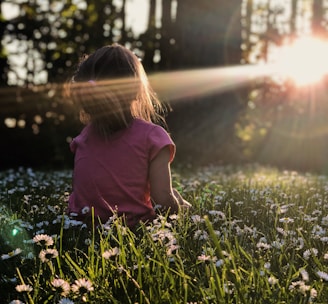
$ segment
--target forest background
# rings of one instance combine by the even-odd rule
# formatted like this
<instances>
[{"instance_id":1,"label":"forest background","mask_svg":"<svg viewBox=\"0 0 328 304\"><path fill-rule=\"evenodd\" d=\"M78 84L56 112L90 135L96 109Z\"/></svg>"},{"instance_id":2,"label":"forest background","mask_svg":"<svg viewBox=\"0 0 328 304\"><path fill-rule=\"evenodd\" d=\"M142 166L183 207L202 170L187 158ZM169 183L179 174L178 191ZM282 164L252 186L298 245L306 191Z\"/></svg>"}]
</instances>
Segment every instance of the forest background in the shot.
<instances>
[{"instance_id":1,"label":"forest background","mask_svg":"<svg viewBox=\"0 0 328 304\"><path fill-rule=\"evenodd\" d=\"M166 118L172 136L177 145L176 163L191 166L207 164L236 164L248 162L257 162L297 170L308 170L328 174L328 126L327 79L300 87L289 79L278 79L269 73L254 73L254 68L269 62L273 52L283 44L303 35L312 35L323 39L327 38L328 5L326 0L228 0L115 0L69 0L63 1L41 0L0 0L0 37L1 41L0 64L1 85L0 90L0 170L11 167L24 166L53 169L72 167L73 157L67 144L81 129L76 110L63 95L62 87L70 78L82 54L88 54L101 46L115 42L121 43L132 49L140 58L159 96L171 109ZM127 21L127 6L131 3L147 2L149 11L141 16L147 16L145 32L136 33ZM308 65L314 60L313 55L304 53L302 60ZM4 11L10 9L17 13L7 18Z\"/></svg>"}]
</instances>

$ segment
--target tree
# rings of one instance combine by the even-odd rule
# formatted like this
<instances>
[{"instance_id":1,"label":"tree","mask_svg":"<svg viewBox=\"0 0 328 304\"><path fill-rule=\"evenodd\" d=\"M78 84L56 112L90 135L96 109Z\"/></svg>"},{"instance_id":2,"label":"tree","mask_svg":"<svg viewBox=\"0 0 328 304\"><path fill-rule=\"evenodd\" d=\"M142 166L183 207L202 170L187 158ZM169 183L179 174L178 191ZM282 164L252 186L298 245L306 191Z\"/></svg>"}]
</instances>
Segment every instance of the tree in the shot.
<instances>
[{"instance_id":1,"label":"tree","mask_svg":"<svg viewBox=\"0 0 328 304\"><path fill-rule=\"evenodd\" d=\"M15 89L5 92L5 99L1 98L3 111L1 113L0 128L4 137L7 137L1 150L5 154L0 156L7 166L14 164L36 165L45 161L49 164L59 164L64 161L64 155L67 155L66 138L75 134L78 125L75 114L67 101L62 95L62 83L67 81L75 69L79 59L84 53L88 54L100 46L116 41L120 42L123 37L129 38L129 32L124 33L124 1L121 7L105 0L73 1L69 0L64 2L42 1L32 0L28 2L15 0L10 3L19 7L19 14L16 18L12 19L3 27L5 40L7 44L14 43L18 46L16 52L10 55L22 60L11 60L11 84ZM13 122L13 128L7 128L3 122L9 119Z\"/></svg>"},{"instance_id":2,"label":"tree","mask_svg":"<svg viewBox=\"0 0 328 304\"><path fill-rule=\"evenodd\" d=\"M176 42L176 50L173 56L174 61L173 65L181 68L190 67L226 65L240 63L241 53L240 47L241 45L241 6L240 1L234 0L227 1L219 0L206 0L202 1L178 0L177 14L173 37Z\"/></svg>"},{"instance_id":3,"label":"tree","mask_svg":"<svg viewBox=\"0 0 328 304\"><path fill-rule=\"evenodd\" d=\"M21 50L18 51L18 55L25 56L25 61L20 68L26 71L26 75L25 79L15 79L20 84L31 84L50 83L64 81L74 65L84 53L89 53L101 46L114 41L120 41L123 37L127 40L128 34L125 28L125 11L124 9L125 1L123 1L123 6L119 7L111 1L101 0L89 0L85 2L78 2L70 0L63 2L40 1L34 0L25 3L18 0L11 2L20 7L20 13L18 17L10 21L10 27L5 27L5 34L9 43L17 42L21 46ZM41 81L38 76L41 73L45 74Z\"/></svg>"},{"instance_id":4,"label":"tree","mask_svg":"<svg viewBox=\"0 0 328 304\"><path fill-rule=\"evenodd\" d=\"M142 46L141 47L144 53L143 60L143 64L145 68L147 71L151 71L155 70L154 57L156 48L158 47L157 39L157 35L158 31L156 27L156 18L155 14L156 10L156 0L150 0L149 12L148 19L148 24L146 32L140 35L139 39L142 44Z\"/></svg>"},{"instance_id":5,"label":"tree","mask_svg":"<svg viewBox=\"0 0 328 304\"><path fill-rule=\"evenodd\" d=\"M0 55L0 75L1 83L0 87L7 86L7 79L8 69L9 67L8 62L7 53L3 44L1 42ZM5 29L8 23L4 18L2 12L2 8L3 0L0 0L0 40L2 41L4 38Z\"/></svg>"},{"instance_id":6,"label":"tree","mask_svg":"<svg viewBox=\"0 0 328 304\"><path fill-rule=\"evenodd\" d=\"M318 1L313 1L312 6L313 15L312 18L312 30L313 34L318 36L321 37L327 36L327 31L323 25L324 23L324 15L325 13L323 0L316 0Z\"/></svg>"}]
</instances>

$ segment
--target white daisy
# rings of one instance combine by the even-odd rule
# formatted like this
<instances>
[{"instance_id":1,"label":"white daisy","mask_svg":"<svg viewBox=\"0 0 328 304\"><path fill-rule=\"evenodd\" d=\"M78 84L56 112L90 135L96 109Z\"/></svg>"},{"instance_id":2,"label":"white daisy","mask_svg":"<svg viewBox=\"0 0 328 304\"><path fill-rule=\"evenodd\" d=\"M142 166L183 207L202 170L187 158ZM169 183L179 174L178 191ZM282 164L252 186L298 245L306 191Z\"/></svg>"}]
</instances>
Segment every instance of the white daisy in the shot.
<instances>
[{"instance_id":1,"label":"white daisy","mask_svg":"<svg viewBox=\"0 0 328 304\"><path fill-rule=\"evenodd\" d=\"M175 251L181 247L178 245L172 244L168 246L167 253L168 256L172 255L174 251Z\"/></svg>"},{"instance_id":2,"label":"white daisy","mask_svg":"<svg viewBox=\"0 0 328 304\"><path fill-rule=\"evenodd\" d=\"M62 279L54 279L51 283L54 288L59 289L62 296L65 296L69 294L70 290L70 284L66 281Z\"/></svg>"},{"instance_id":3,"label":"white daisy","mask_svg":"<svg viewBox=\"0 0 328 304\"><path fill-rule=\"evenodd\" d=\"M46 262L50 261L50 260L55 258L58 257L58 251L55 249L44 249L46 250L41 250L39 254L39 257L42 262Z\"/></svg>"},{"instance_id":4,"label":"white daisy","mask_svg":"<svg viewBox=\"0 0 328 304\"><path fill-rule=\"evenodd\" d=\"M213 256L215 257L213 257L209 255L207 255L203 254L199 256L198 255L197 260L205 262L206 261L210 261L215 262L217 261L217 257Z\"/></svg>"},{"instance_id":5,"label":"white daisy","mask_svg":"<svg viewBox=\"0 0 328 304\"><path fill-rule=\"evenodd\" d=\"M74 302L67 298L63 298L59 300L58 304L74 304Z\"/></svg>"},{"instance_id":6,"label":"white daisy","mask_svg":"<svg viewBox=\"0 0 328 304\"><path fill-rule=\"evenodd\" d=\"M317 293L316 289L312 288L310 291L310 297L312 298L316 298L317 297Z\"/></svg>"},{"instance_id":7,"label":"white daisy","mask_svg":"<svg viewBox=\"0 0 328 304\"><path fill-rule=\"evenodd\" d=\"M114 256L119 255L120 251L118 247L114 247L114 248L104 251L104 254L103 252L102 256L104 259L108 259Z\"/></svg>"},{"instance_id":8,"label":"white daisy","mask_svg":"<svg viewBox=\"0 0 328 304\"><path fill-rule=\"evenodd\" d=\"M278 283L278 279L273 276L270 276L268 279L268 281L270 285L274 285Z\"/></svg>"},{"instance_id":9,"label":"white daisy","mask_svg":"<svg viewBox=\"0 0 328 304\"><path fill-rule=\"evenodd\" d=\"M319 251L315 248L310 248L312 249L305 250L303 254L303 258L307 260L309 259L311 255L313 256L317 256L318 252Z\"/></svg>"},{"instance_id":10,"label":"white daisy","mask_svg":"<svg viewBox=\"0 0 328 304\"><path fill-rule=\"evenodd\" d=\"M51 246L55 243L54 242L51 236L44 234L39 234L35 236L34 235L33 242L38 244L39 245Z\"/></svg>"},{"instance_id":11,"label":"white daisy","mask_svg":"<svg viewBox=\"0 0 328 304\"><path fill-rule=\"evenodd\" d=\"M328 274L325 272L321 271L317 271L317 275L322 279L326 281L328 281Z\"/></svg>"},{"instance_id":12,"label":"white daisy","mask_svg":"<svg viewBox=\"0 0 328 304\"><path fill-rule=\"evenodd\" d=\"M33 290L32 286L24 284L20 285L17 285L15 288L17 292L31 292Z\"/></svg>"},{"instance_id":13,"label":"white daisy","mask_svg":"<svg viewBox=\"0 0 328 304\"><path fill-rule=\"evenodd\" d=\"M83 278L81 278L77 280L76 279L74 284L72 284L71 289L74 293L77 293L84 294L87 292L93 291L94 289L93 285L92 287L92 283L90 280Z\"/></svg>"},{"instance_id":14,"label":"white daisy","mask_svg":"<svg viewBox=\"0 0 328 304\"><path fill-rule=\"evenodd\" d=\"M88 206L84 206L86 207L82 208L81 213L84 215L89 213L90 212L90 208Z\"/></svg>"},{"instance_id":15,"label":"white daisy","mask_svg":"<svg viewBox=\"0 0 328 304\"><path fill-rule=\"evenodd\" d=\"M300 273L302 277L303 282L304 281L309 281L309 276L308 272L304 269L303 269L299 271L301 272Z\"/></svg>"},{"instance_id":16,"label":"white daisy","mask_svg":"<svg viewBox=\"0 0 328 304\"><path fill-rule=\"evenodd\" d=\"M0 260L5 260L13 257L16 256L22 252L23 251L19 248L16 248L16 249L12 251L7 254L2 254L0 258L2 259Z\"/></svg>"}]
</instances>

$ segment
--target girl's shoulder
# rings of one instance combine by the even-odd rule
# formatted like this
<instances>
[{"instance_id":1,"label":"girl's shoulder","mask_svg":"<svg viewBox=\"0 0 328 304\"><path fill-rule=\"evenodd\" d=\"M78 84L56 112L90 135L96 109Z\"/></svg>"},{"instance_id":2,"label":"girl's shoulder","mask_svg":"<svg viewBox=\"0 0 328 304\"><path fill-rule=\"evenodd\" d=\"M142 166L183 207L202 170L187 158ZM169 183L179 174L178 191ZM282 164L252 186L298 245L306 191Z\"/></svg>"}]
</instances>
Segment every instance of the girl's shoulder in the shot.
<instances>
[{"instance_id":1,"label":"girl's shoulder","mask_svg":"<svg viewBox=\"0 0 328 304\"><path fill-rule=\"evenodd\" d=\"M156 123L146 121L138 118L135 118L132 124L132 126L138 128L146 130L160 129L165 129L159 125L155 124Z\"/></svg>"},{"instance_id":2,"label":"girl's shoulder","mask_svg":"<svg viewBox=\"0 0 328 304\"><path fill-rule=\"evenodd\" d=\"M161 126L152 122L145 121L141 119L135 119L131 125L131 132L129 132L130 135L137 138L146 140L148 141L153 139L151 138L165 138L170 137L168 132Z\"/></svg>"}]
</instances>

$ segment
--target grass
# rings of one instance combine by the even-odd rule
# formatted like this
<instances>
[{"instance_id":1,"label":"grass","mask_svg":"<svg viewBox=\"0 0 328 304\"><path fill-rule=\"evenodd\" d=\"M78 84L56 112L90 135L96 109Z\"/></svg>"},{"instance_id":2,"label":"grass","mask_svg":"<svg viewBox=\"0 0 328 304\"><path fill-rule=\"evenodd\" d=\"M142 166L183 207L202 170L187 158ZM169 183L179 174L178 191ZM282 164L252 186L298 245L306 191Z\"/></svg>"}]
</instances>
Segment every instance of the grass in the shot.
<instances>
[{"instance_id":1,"label":"grass","mask_svg":"<svg viewBox=\"0 0 328 304\"><path fill-rule=\"evenodd\" d=\"M68 218L65 214L65 207L70 189L71 171L39 172L24 168L0 172L0 303L162 303L248 303L327 303L328 295L328 177L252 165L243 167L205 167L194 173L174 173L174 185L194 206L188 213L172 216L163 213L152 224L141 226L136 233L129 230L119 218L113 216L107 224L91 230L80 222Z\"/></svg>"}]
</instances>

